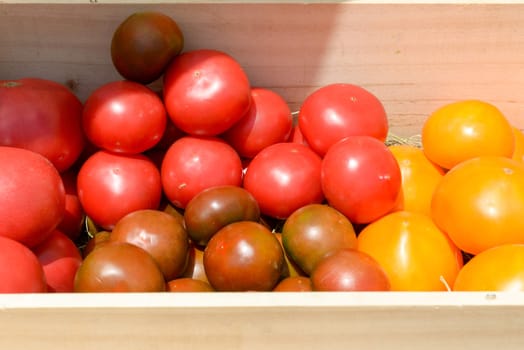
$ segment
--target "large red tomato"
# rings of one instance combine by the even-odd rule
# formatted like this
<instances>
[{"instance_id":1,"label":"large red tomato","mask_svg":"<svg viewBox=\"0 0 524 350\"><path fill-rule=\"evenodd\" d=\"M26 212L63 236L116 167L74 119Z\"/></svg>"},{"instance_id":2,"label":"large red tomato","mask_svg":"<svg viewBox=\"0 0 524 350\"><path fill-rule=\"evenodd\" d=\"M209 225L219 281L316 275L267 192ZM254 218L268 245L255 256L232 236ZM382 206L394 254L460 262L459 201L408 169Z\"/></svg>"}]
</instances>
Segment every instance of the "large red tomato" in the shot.
<instances>
[{"instance_id":1,"label":"large red tomato","mask_svg":"<svg viewBox=\"0 0 524 350\"><path fill-rule=\"evenodd\" d=\"M261 213L276 218L283 219L304 205L322 202L324 198L320 180L321 158L306 145L286 142L274 144L267 147L257 154L248 165L244 178L243 187L251 193L259 203Z\"/></svg>"},{"instance_id":2,"label":"large red tomato","mask_svg":"<svg viewBox=\"0 0 524 350\"><path fill-rule=\"evenodd\" d=\"M115 152L133 154L141 153L155 146L161 139L166 128L167 115L163 103L159 96L149 88L139 83L123 80L125 81L114 81L101 86L91 93L85 104L82 116L83 127L86 135L93 144L104 149Z\"/></svg>"},{"instance_id":3,"label":"large red tomato","mask_svg":"<svg viewBox=\"0 0 524 350\"><path fill-rule=\"evenodd\" d=\"M323 156L331 145L348 136L355 136L364 135L371 136L381 141L385 141L388 131L388 121L386 113L382 104L378 98L370 92L362 87L350 84L337 83L324 86L315 91L306 98L300 108L298 119L300 129L305 139L312 149Z\"/></svg>"},{"instance_id":4,"label":"large red tomato","mask_svg":"<svg viewBox=\"0 0 524 350\"><path fill-rule=\"evenodd\" d=\"M328 150L322 162L321 181L324 194L329 204L336 208L349 218L354 223L369 223L388 213L394 207L401 188L401 174L399 166L391 151L381 141L369 136L352 136L339 141Z\"/></svg>"},{"instance_id":5,"label":"large red tomato","mask_svg":"<svg viewBox=\"0 0 524 350\"><path fill-rule=\"evenodd\" d=\"M159 170L151 160L143 155L125 155L113 153L106 151L98 151L86 160L80 169L77 178L78 196L86 214L98 225L107 230L111 230L119 219L131 212L140 209L155 209L159 207L162 194L162 188Z\"/></svg>"},{"instance_id":6,"label":"large red tomato","mask_svg":"<svg viewBox=\"0 0 524 350\"><path fill-rule=\"evenodd\" d=\"M161 168L162 183L165 195L172 204L180 208L185 208L189 201L198 193L213 186L228 185L240 186L242 179L242 163L239 156L231 146L221 139L214 137L185 136L177 140L167 151L164 157Z\"/></svg>"},{"instance_id":7,"label":"large red tomato","mask_svg":"<svg viewBox=\"0 0 524 350\"><path fill-rule=\"evenodd\" d=\"M177 127L189 134L204 136L215 136L227 130L245 115L251 103L250 86L248 78L239 63L229 55L219 51L207 49L200 49L183 53L175 58L168 67L164 75L164 100L169 116Z\"/></svg>"},{"instance_id":8,"label":"large red tomato","mask_svg":"<svg viewBox=\"0 0 524 350\"><path fill-rule=\"evenodd\" d=\"M44 273L43 268L38 259L32 251L21 243L5 237L0 237L0 293L34 293L47 291L47 286Z\"/></svg>"},{"instance_id":9,"label":"large red tomato","mask_svg":"<svg viewBox=\"0 0 524 350\"><path fill-rule=\"evenodd\" d=\"M17 147L31 150L41 154L50 160L60 172L69 168L79 157L85 145L85 139L81 125L82 103L73 93L64 86L56 82L42 79L27 78L13 81L0 81L0 141L0 145Z\"/></svg>"},{"instance_id":10,"label":"large red tomato","mask_svg":"<svg viewBox=\"0 0 524 350\"><path fill-rule=\"evenodd\" d=\"M287 141L290 135L293 124L293 118L289 107L286 101L278 94L271 90L263 88L254 88L251 90L252 102L251 107L245 116L225 133L223 137L227 142L233 146L242 157L251 158L266 147L272 144Z\"/></svg>"},{"instance_id":11,"label":"large red tomato","mask_svg":"<svg viewBox=\"0 0 524 350\"><path fill-rule=\"evenodd\" d=\"M65 212L65 189L59 173L49 160L37 153L24 149L4 146L0 146L0 195L2 202L0 209L0 235L13 239L31 247L46 239L62 220Z\"/></svg>"}]
</instances>

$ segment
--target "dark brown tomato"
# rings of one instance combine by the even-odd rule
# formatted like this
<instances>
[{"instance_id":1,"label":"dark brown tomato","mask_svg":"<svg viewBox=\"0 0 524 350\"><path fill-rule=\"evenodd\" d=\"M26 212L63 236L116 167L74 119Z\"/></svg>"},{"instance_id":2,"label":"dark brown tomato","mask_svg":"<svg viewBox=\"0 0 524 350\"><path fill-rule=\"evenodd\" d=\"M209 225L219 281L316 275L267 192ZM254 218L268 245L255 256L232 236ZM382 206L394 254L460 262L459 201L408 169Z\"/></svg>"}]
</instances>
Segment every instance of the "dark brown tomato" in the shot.
<instances>
[{"instance_id":1,"label":"dark brown tomato","mask_svg":"<svg viewBox=\"0 0 524 350\"><path fill-rule=\"evenodd\" d=\"M83 258L84 258L93 251L93 250L98 248L109 241L110 233L111 232L107 231L103 230L104 231L99 231L95 233L93 237L88 240L86 244L82 250L82 254Z\"/></svg>"},{"instance_id":2,"label":"dark brown tomato","mask_svg":"<svg viewBox=\"0 0 524 350\"><path fill-rule=\"evenodd\" d=\"M161 292L166 290L166 282L162 272L151 255L141 248L129 243L116 242L106 244L92 251L84 260L77 271L74 283L74 292Z\"/></svg>"},{"instance_id":3,"label":"dark brown tomato","mask_svg":"<svg viewBox=\"0 0 524 350\"><path fill-rule=\"evenodd\" d=\"M201 280L185 277L183 278L179 278L172 280L167 283L167 291L172 292L213 292L215 291L212 286L208 283Z\"/></svg>"},{"instance_id":4,"label":"dark brown tomato","mask_svg":"<svg viewBox=\"0 0 524 350\"><path fill-rule=\"evenodd\" d=\"M253 196L246 190L240 187L231 185L225 185L223 186L216 186L203 190L190 200L185 209L184 214L184 218L188 235L193 241L199 245L205 246L211 237L221 228L231 223L241 221L259 221L260 217L260 210L257 202Z\"/></svg>"},{"instance_id":5,"label":"dark brown tomato","mask_svg":"<svg viewBox=\"0 0 524 350\"><path fill-rule=\"evenodd\" d=\"M284 248L290 259L294 262L308 275L312 272L318 262L326 256L342 248L355 248L357 243L356 233L352 224L345 216L335 209L325 204L311 204L298 209L287 218L282 228L282 241Z\"/></svg>"},{"instance_id":6,"label":"dark brown tomato","mask_svg":"<svg viewBox=\"0 0 524 350\"><path fill-rule=\"evenodd\" d=\"M310 278L305 276L294 276L292 277L288 277L282 280L277 284L273 290L275 292L305 292L312 291L312 286Z\"/></svg>"},{"instance_id":7,"label":"dark brown tomato","mask_svg":"<svg viewBox=\"0 0 524 350\"><path fill-rule=\"evenodd\" d=\"M200 280L209 283L205 270L203 260L204 248L196 245L195 246L194 242L190 241L189 254L188 263L182 277L187 277Z\"/></svg>"},{"instance_id":8,"label":"dark brown tomato","mask_svg":"<svg viewBox=\"0 0 524 350\"><path fill-rule=\"evenodd\" d=\"M127 215L118 221L111 233L110 238L110 242L126 242L137 246L145 250L152 256L159 266L167 281L180 276L184 271L188 262L189 243L187 234L184 228L178 220L169 214L159 210L154 210L146 209L144 210L138 210Z\"/></svg>"},{"instance_id":9,"label":"dark brown tomato","mask_svg":"<svg viewBox=\"0 0 524 350\"><path fill-rule=\"evenodd\" d=\"M240 221L228 225L219 230L209 241L204 251L204 267L210 283L217 291L271 291L280 279L285 264L284 253L274 234L261 224L250 221Z\"/></svg>"},{"instance_id":10,"label":"dark brown tomato","mask_svg":"<svg viewBox=\"0 0 524 350\"><path fill-rule=\"evenodd\" d=\"M310 275L313 291L390 291L390 282L386 273L376 260L367 254L353 249L342 249L328 256L320 261Z\"/></svg>"},{"instance_id":11,"label":"dark brown tomato","mask_svg":"<svg viewBox=\"0 0 524 350\"><path fill-rule=\"evenodd\" d=\"M113 64L117 71L126 79L144 84L148 84L160 78L170 61L182 51L184 44L183 34L177 23L170 17L162 13L150 11L134 13L120 23L113 34L111 45L111 56Z\"/></svg>"}]
</instances>

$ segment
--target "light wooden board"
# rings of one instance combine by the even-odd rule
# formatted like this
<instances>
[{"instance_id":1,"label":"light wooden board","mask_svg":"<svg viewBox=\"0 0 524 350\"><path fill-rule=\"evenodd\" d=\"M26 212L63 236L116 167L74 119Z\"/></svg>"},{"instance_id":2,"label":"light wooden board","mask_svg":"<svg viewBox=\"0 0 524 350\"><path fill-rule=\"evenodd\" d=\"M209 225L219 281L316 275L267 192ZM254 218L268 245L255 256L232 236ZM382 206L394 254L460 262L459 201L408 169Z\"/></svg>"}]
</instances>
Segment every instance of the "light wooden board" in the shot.
<instances>
[{"instance_id":1,"label":"light wooden board","mask_svg":"<svg viewBox=\"0 0 524 350\"><path fill-rule=\"evenodd\" d=\"M176 3L152 4L135 3L127 4L0 4L0 79L14 79L26 76L44 77L72 85L83 100L102 83L120 78L111 65L109 47L113 29L128 15L137 10L160 10L174 17L181 26L186 37L186 50L201 48L216 48L227 52L239 60L246 70L253 85L271 88L283 95L294 110L298 110L303 99L316 88L334 82L347 82L363 86L378 96L384 104L389 115L392 131L403 136L418 134L423 120L440 105L459 99L476 98L486 100L498 106L517 127L524 128L524 27L522 23L524 4L453 4L399 3L385 4L358 1L349 3L227 4Z\"/></svg>"}]
</instances>

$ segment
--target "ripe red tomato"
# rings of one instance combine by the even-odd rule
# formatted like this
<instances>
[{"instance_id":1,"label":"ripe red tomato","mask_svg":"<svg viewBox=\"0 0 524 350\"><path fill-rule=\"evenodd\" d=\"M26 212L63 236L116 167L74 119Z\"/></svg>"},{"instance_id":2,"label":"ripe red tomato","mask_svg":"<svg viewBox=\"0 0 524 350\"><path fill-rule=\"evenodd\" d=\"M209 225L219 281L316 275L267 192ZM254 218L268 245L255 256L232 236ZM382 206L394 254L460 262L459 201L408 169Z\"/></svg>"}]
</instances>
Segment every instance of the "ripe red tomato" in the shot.
<instances>
[{"instance_id":1,"label":"ripe red tomato","mask_svg":"<svg viewBox=\"0 0 524 350\"><path fill-rule=\"evenodd\" d=\"M200 192L213 186L226 185L240 186L242 181L242 163L239 156L231 146L221 139L214 137L185 136L177 140L166 152L161 167L162 183L165 195L174 206L181 208L185 208L189 201Z\"/></svg>"},{"instance_id":2,"label":"ripe red tomato","mask_svg":"<svg viewBox=\"0 0 524 350\"><path fill-rule=\"evenodd\" d=\"M85 104L82 116L83 127L86 135L93 144L103 149L115 152L131 154L141 153L155 146L161 139L166 128L167 117L163 103L159 96L149 88L139 83L123 80L125 81L114 81L101 86L91 93Z\"/></svg>"},{"instance_id":3,"label":"ripe red tomato","mask_svg":"<svg viewBox=\"0 0 524 350\"><path fill-rule=\"evenodd\" d=\"M9 238L0 236L0 293L36 293L48 291L43 268L35 254L28 248L22 244Z\"/></svg>"},{"instance_id":4,"label":"ripe red tomato","mask_svg":"<svg viewBox=\"0 0 524 350\"><path fill-rule=\"evenodd\" d=\"M24 148L39 153L49 159L60 172L64 171L72 166L80 156L85 145L85 137L81 126L82 103L73 93L64 86L53 81L32 78L10 81L0 81L0 141L0 145Z\"/></svg>"},{"instance_id":5,"label":"ripe red tomato","mask_svg":"<svg viewBox=\"0 0 524 350\"><path fill-rule=\"evenodd\" d=\"M170 63L164 75L163 88L164 101L169 116L176 126L188 134L204 136L215 136L227 130L242 118L248 110L251 103L250 88L248 77L238 62L226 53L215 50L205 49L199 49L186 52L179 55Z\"/></svg>"},{"instance_id":6,"label":"ripe red tomato","mask_svg":"<svg viewBox=\"0 0 524 350\"><path fill-rule=\"evenodd\" d=\"M86 160L80 169L77 178L78 196L86 214L98 225L107 230L111 230L118 220L130 212L141 209L155 209L159 207L162 194L162 188L159 170L152 161L143 155L125 155L113 153L106 151L98 151Z\"/></svg>"},{"instance_id":7,"label":"ripe red tomato","mask_svg":"<svg viewBox=\"0 0 524 350\"><path fill-rule=\"evenodd\" d=\"M328 150L322 162L321 178L323 191L329 204L340 211L349 218L351 222L362 224L371 222L391 211L394 207L401 188L401 174L399 166L391 151L386 147L384 143L370 136L352 136L339 141Z\"/></svg>"},{"instance_id":8,"label":"ripe red tomato","mask_svg":"<svg viewBox=\"0 0 524 350\"><path fill-rule=\"evenodd\" d=\"M222 136L242 157L251 158L263 149L269 145L281 142L285 142L289 137L292 128L293 120L290 108L282 97L273 91L265 88L253 88L251 91L252 103L246 115L228 130Z\"/></svg>"},{"instance_id":9,"label":"ripe red tomato","mask_svg":"<svg viewBox=\"0 0 524 350\"><path fill-rule=\"evenodd\" d=\"M20 242L29 247L33 247L46 239L63 219L65 211L65 189L59 173L49 160L37 153L24 149L4 146L0 146L0 193L2 200L0 212L0 236L4 236Z\"/></svg>"},{"instance_id":10,"label":"ripe red tomato","mask_svg":"<svg viewBox=\"0 0 524 350\"><path fill-rule=\"evenodd\" d=\"M55 230L46 240L32 249L43 267L46 279L48 292L73 292L74 288L74 279L77 271L82 261L82 257L79 250L71 239L66 235L58 230Z\"/></svg>"},{"instance_id":11,"label":"ripe red tomato","mask_svg":"<svg viewBox=\"0 0 524 350\"><path fill-rule=\"evenodd\" d=\"M326 153L330 146L345 137L365 135L373 137L384 142L388 133L388 121L386 113L382 104L378 98L370 92L362 87L350 84L336 83L319 88L306 98L300 108L298 119L300 129L305 139L312 149L322 156Z\"/></svg>"},{"instance_id":12,"label":"ripe red tomato","mask_svg":"<svg viewBox=\"0 0 524 350\"><path fill-rule=\"evenodd\" d=\"M265 148L255 156L249 164L245 173L243 185L255 198L259 204L261 213L276 218L286 218L293 212L304 205L322 202L324 198L320 181L321 158L307 146L300 144L287 142L274 144Z\"/></svg>"},{"instance_id":13,"label":"ripe red tomato","mask_svg":"<svg viewBox=\"0 0 524 350\"><path fill-rule=\"evenodd\" d=\"M73 240L75 240L81 235L81 229L84 218L84 211L78 197L77 186L77 170L70 169L60 174L65 188L65 212L63 217L57 228L60 231Z\"/></svg>"}]
</instances>

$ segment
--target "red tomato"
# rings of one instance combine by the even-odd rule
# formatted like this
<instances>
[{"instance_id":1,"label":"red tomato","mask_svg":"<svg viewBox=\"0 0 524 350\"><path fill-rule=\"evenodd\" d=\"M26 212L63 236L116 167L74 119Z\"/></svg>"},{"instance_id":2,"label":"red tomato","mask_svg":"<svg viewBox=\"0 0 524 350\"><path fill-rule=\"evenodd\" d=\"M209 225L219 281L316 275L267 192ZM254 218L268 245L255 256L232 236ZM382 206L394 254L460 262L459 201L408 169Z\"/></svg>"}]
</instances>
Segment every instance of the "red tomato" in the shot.
<instances>
[{"instance_id":1,"label":"red tomato","mask_svg":"<svg viewBox=\"0 0 524 350\"><path fill-rule=\"evenodd\" d=\"M242 179L242 163L239 156L231 146L221 139L214 137L185 136L177 140L167 151L162 162L161 173L164 192L169 201L177 207L184 208L195 195L208 188L221 185L229 185L240 186Z\"/></svg>"},{"instance_id":2,"label":"red tomato","mask_svg":"<svg viewBox=\"0 0 524 350\"><path fill-rule=\"evenodd\" d=\"M164 74L163 89L164 100L169 116L176 126L188 134L204 136L215 136L227 130L242 118L249 108L251 101L249 80L239 63L227 54L216 50L201 49L186 52L179 55L171 62Z\"/></svg>"},{"instance_id":3,"label":"red tomato","mask_svg":"<svg viewBox=\"0 0 524 350\"><path fill-rule=\"evenodd\" d=\"M0 81L0 141L0 145L17 147L28 149L41 154L50 160L60 172L66 170L78 159L85 145L85 139L81 124L82 103L73 93L64 86L58 83L43 79L27 78L13 81Z\"/></svg>"},{"instance_id":4,"label":"red tomato","mask_svg":"<svg viewBox=\"0 0 524 350\"><path fill-rule=\"evenodd\" d=\"M101 86L91 93L85 104L82 116L84 130L89 140L98 147L115 152L131 154L141 153L151 148L159 142L166 128L167 117L163 102L157 94L144 85L130 81L114 81Z\"/></svg>"},{"instance_id":5,"label":"red tomato","mask_svg":"<svg viewBox=\"0 0 524 350\"><path fill-rule=\"evenodd\" d=\"M292 142L302 144L307 145L307 141L305 140L303 135L298 124L296 125L294 125L290 134L288 138L288 142Z\"/></svg>"},{"instance_id":6,"label":"red tomato","mask_svg":"<svg viewBox=\"0 0 524 350\"><path fill-rule=\"evenodd\" d=\"M55 230L45 241L32 249L43 267L47 283L47 288L48 292L73 292L75 275L82 261L82 257L79 250L71 239L62 232Z\"/></svg>"},{"instance_id":7,"label":"red tomato","mask_svg":"<svg viewBox=\"0 0 524 350\"><path fill-rule=\"evenodd\" d=\"M384 142L388 133L388 121L386 113L382 104L378 98L368 91L361 87L349 84L338 83L322 87L311 94L305 99L300 109L298 119L300 128L305 139L312 149L322 156L326 153L329 147L338 141L348 136L356 136L365 135L373 137Z\"/></svg>"},{"instance_id":8,"label":"red tomato","mask_svg":"<svg viewBox=\"0 0 524 350\"><path fill-rule=\"evenodd\" d=\"M125 155L113 153L106 151L98 151L86 160L80 169L77 177L78 195L85 212L96 224L107 230L111 230L119 219L131 212L140 209L155 209L159 207L162 194L162 188L159 170L152 161L143 155Z\"/></svg>"},{"instance_id":9,"label":"red tomato","mask_svg":"<svg viewBox=\"0 0 524 350\"><path fill-rule=\"evenodd\" d=\"M324 200L320 180L321 158L307 146L295 143L277 143L266 148L254 157L247 168L244 178L243 186L255 197L259 204L261 213L276 218L286 219L292 212L307 204L320 203Z\"/></svg>"},{"instance_id":10,"label":"red tomato","mask_svg":"<svg viewBox=\"0 0 524 350\"><path fill-rule=\"evenodd\" d=\"M291 131L293 121L290 109L285 100L279 95L271 90L262 88L253 88L251 91L252 103L250 108L246 115L222 136L229 144L233 146L242 157L251 158L267 146L277 143L287 141Z\"/></svg>"},{"instance_id":11,"label":"red tomato","mask_svg":"<svg viewBox=\"0 0 524 350\"><path fill-rule=\"evenodd\" d=\"M0 293L31 293L46 292L46 282L43 268L36 256L29 248L18 242L5 237L0 237Z\"/></svg>"},{"instance_id":12,"label":"red tomato","mask_svg":"<svg viewBox=\"0 0 524 350\"><path fill-rule=\"evenodd\" d=\"M321 179L323 191L329 204L343 213L354 223L368 223L375 220L391 211L394 207L401 188L401 174L399 166L391 151L381 141L369 136L352 136L338 142L329 149L322 162Z\"/></svg>"},{"instance_id":13,"label":"red tomato","mask_svg":"<svg viewBox=\"0 0 524 350\"><path fill-rule=\"evenodd\" d=\"M65 212L63 217L57 228L59 230L75 241L81 234L81 229L84 218L84 211L78 197L76 181L77 179L77 170L72 170L70 169L60 174L65 188Z\"/></svg>"},{"instance_id":14,"label":"red tomato","mask_svg":"<svg viewBox=\"0 0 524 350\"><path fill-rule=\"evenodd\" d=\"M49 160L39 154L29 150L19 148L0 146L0 191L2 202L0 213L0 236L4 236L20 242L29 247L35 246L47 238L63 219L65 211L65 189L59 173Z\"/></svg>"}]
</instances>

